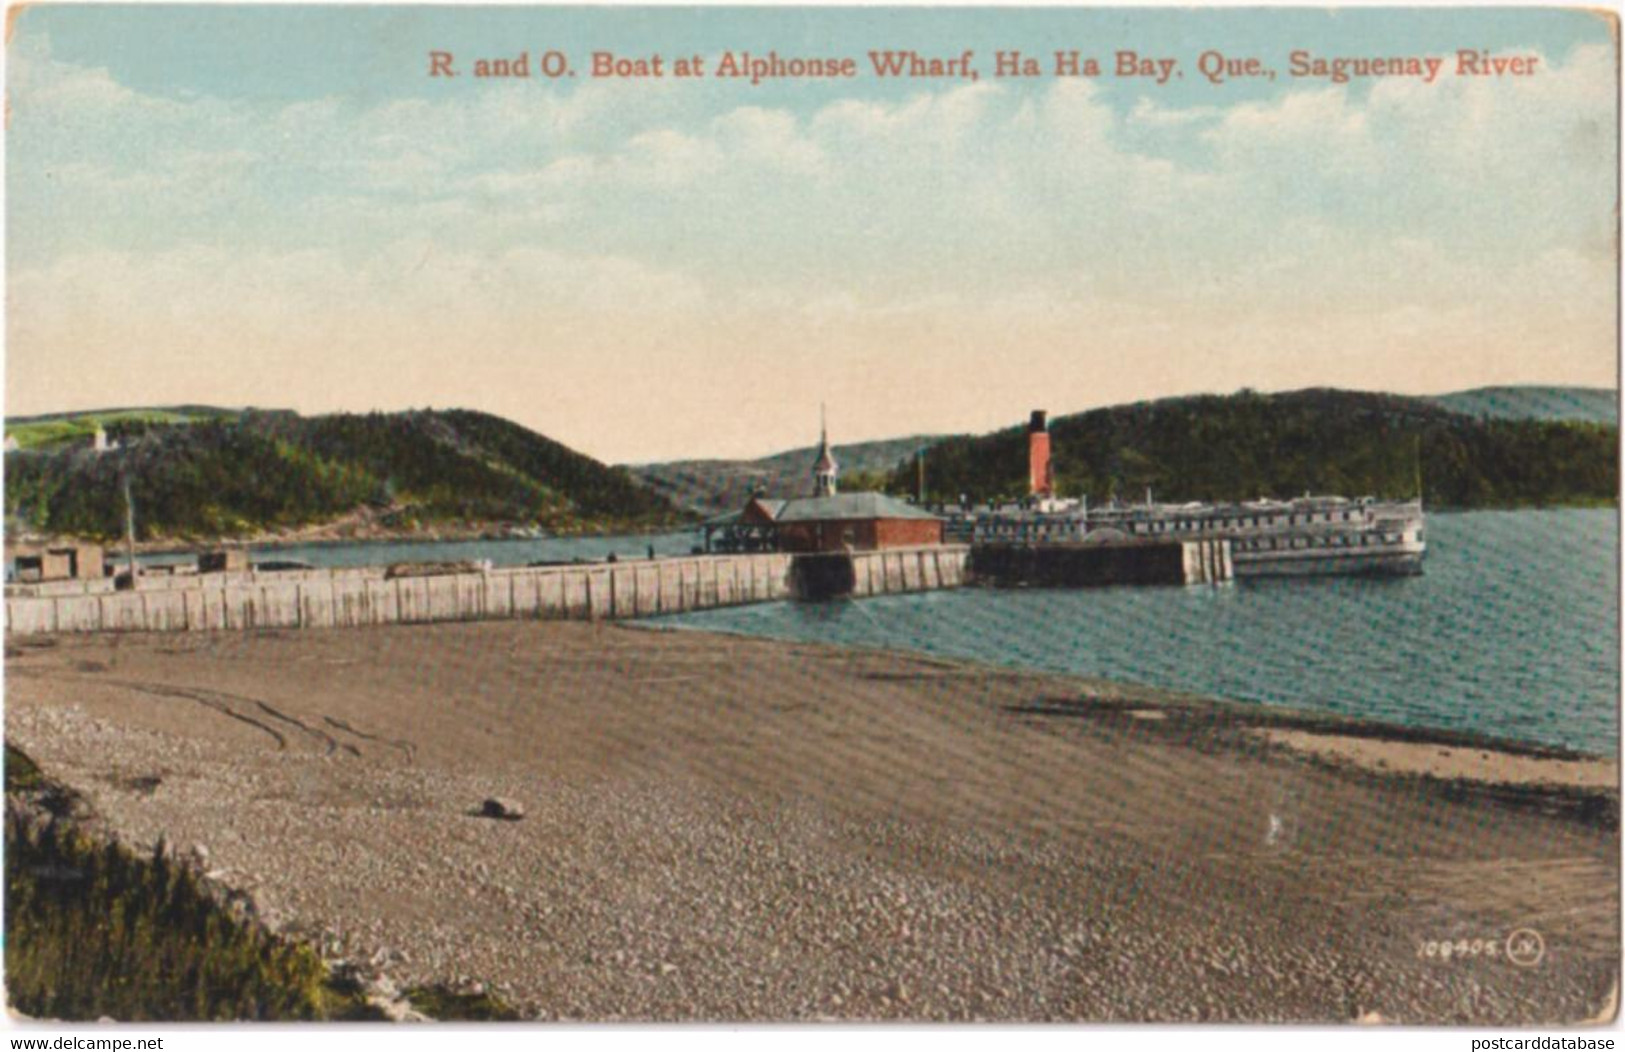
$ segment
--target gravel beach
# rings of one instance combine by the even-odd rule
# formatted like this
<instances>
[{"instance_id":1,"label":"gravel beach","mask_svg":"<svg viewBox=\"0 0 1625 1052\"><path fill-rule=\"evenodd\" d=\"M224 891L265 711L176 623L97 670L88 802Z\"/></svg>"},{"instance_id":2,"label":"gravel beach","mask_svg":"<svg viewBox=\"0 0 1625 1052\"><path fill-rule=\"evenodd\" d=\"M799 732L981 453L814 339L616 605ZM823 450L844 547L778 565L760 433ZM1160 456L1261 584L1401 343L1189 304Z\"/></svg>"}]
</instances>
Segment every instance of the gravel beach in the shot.
<instances>
[{"instance_id":1,"label":"gravel beach","mask_svg":"<svg viewBox=\"0 0 1625 1052\"><path fill-rule=\"evenodd\" d=\"M195 845L218 878L249 893L267 921L396 982L485 982L531 1018L602 1020L1141 1020L1555 1024L1613 1016L1619 967L1618 772L1615 763L1054 676L891 653L591 624L497 622L237 634L64 637L18 641L7 647L6 736L56 778L84 792L103 826L129 843ZM1508 959L1509 934L1538 932L1540 958ZM523 807L519 821L481 816L491 796Z\"/></svg>"}]
</instances>

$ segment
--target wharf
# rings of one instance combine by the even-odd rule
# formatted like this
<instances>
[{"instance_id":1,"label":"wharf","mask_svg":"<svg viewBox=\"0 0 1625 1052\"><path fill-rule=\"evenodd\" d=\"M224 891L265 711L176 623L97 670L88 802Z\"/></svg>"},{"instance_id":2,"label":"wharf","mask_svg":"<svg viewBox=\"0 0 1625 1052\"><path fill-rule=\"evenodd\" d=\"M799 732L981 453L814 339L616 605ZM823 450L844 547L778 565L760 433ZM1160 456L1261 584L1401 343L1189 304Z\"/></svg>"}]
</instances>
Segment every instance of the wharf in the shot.
<instances>
[{"instance_id":1,"label":"wharf","mask_svg":"<svg viewBox=\"0 0 1625 1052\"><path fill-rule=\"evenodd\" d=\"M381 568L238 572L143 578L135 589L115 590L107 580L7 586L5 602L6 633L11 636L93 632L163 632L326 627L506 619L594 620L627 619L810 596L798 591L808 577L795 571L798 556L787 553L751 553L538 567L505 568L391 577ZM963 585L968 549L961 546L934 546L850 554L855 595L878 595Z\"/></svg>"},{"instance_id":2,"label":"wharf","mask_svg":"<svg viewBox=\"0 0 1625 1052\"><path fill-rule=\"evenodd\" d=\"M7 586L4 623L8 636L109 632L182 632L279 628L313 628L512 619L595 621L638 618L754 603L795 599L856 598L961 587L965 585L1075 587L1116 584L1208 584L1231 579L1228 543L1207 540L1103 545L998 546L935 545L842 553L745 553L522 568L460 568L428 574L391 575L383 568L221 572L142 578L134 589L117 590L107 579Z\"/></svg>"}]
</instances>

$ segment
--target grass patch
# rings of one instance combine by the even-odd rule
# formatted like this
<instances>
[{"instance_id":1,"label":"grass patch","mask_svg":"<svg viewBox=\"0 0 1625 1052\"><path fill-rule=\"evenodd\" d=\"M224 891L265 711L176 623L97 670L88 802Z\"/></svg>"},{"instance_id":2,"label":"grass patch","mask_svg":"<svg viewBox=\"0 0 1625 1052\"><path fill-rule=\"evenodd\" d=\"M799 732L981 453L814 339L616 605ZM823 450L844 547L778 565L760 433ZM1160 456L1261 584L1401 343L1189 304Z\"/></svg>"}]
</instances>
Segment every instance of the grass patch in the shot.
<instances>
[{"instance_id":1,"label":"grass patch","mask_svg":"<svg viewBox=\"0 0 1625 1052\"><path fill-rule=\"evenodd\" d=\"M100 842L67 821L27 821L25 809L8 798L5 823L5 972L9 1000L20 1012L38 1017L83 1021L108 1016L125 1021L326 1020L382 1018L354 985L336 981L311 947L277 937L252 920L238 916L206 889L196 871L163 854L139 855L120 845ZM56 788L23 753L6 746L6 791L51 793Z\"/></svg>"},{"instance_id":2,"label":"grass patch","mask_svg":"<svg viewBox=\"0 0 1625 1052\"><path fill-rule=\"evenodd\" d=\"M107 430L122 424L143 424L157 426L191 423L200 417L164 410L117 410L18 423L6 428L7 437L15 439L20 449L36 449L90 439L99 425Z\"/></svg>"},{"instance_id":3,"label":"grass patch","mask_svg":"<svg viewBox=\"0 0 1625 1052\"><path fill-rule=\"evenodd\" d=\"M516 1021L520 1019L518 1012L497 996L488 992L477 993L457 992L446 985L414 986L406 991L406 997L414 1009L434 1019L445 1021Z\"/></svg>"},{"instance_id":4,"label":"grass patch","mask_svg":"<svg viewBox=\"0 0 1625 1052\"><path fill-rule=\"evenodd\" d=\"M89 835L70 818L81 811L77 792L48 778L23 751L5 745L5 982L11 1005L28 1016L84 1021L108 1016L123 1021L359 1021L384 1019L353 975L332 971L308 945L278 936L224 903L194 869L159 851L147 856ZM420 1013L441 1020L512 1021L521 1017L495 994L458 992L443 984L406 990L407 1001Z\"/></svg>"},{"instance_id":5,"label":"grass patch","mask_svg":"<svg viewBox=\"0 0 1625 1052\"><path fill-rule=\"evenodd\" d=\"M25 753L8 744L4 747L4 785L6 793L34 791L44 787L44 780L36 764Z\"/></svg>"}]
</instances>

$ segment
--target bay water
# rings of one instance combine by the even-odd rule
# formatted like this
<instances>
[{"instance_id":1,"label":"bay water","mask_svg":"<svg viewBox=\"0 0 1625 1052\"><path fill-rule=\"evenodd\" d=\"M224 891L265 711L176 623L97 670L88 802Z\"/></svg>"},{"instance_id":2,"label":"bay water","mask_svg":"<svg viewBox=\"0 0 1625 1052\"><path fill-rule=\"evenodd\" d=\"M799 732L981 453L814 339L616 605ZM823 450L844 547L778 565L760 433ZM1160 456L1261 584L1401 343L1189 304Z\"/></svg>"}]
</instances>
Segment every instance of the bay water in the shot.
<instances>
[{"instance_id":1,"label":"bay water","mask_svg":"<svg viewBox=\"0 0 1625 1052\"><path fill-rule=\"evenodd\" d=\"M661 625L806 641L899 649L1386 720L1403 724L1470 731L1606 754L1617 748L1620 683L1618 571L1619 517L1613 509L1558 509L1429 514L1425 572L1415 577L1244 580L1216 587L1126 587L1079 590L974 588L822 603L779 603L720 609L653 619Z\"/></svg>"}]
</instances>

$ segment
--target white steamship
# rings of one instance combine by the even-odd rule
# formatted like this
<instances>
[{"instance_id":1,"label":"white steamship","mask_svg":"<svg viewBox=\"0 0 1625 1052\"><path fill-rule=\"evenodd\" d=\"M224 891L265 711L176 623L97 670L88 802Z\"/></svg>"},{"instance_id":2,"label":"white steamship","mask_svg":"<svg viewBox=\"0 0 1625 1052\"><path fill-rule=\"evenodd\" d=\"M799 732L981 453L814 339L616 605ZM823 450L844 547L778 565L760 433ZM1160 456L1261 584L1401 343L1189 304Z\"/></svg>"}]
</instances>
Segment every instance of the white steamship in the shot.
<instances>
[{"instance_id":1,"label":"white steamship","mask_svg":"<svg viewBox=\"0 0 1625 1052\"><path fill-rule=\"evenodd\" d=\"M1218 539L1229 540L1234 575L1239 578L1314 575L1401 575L1421 573L1426 550L1425 517L1420 500L1399 501L1331 496L1307 496L1288 500L1263 499L1234 503L1156 503L1149 491L1143 504L1111 503L1091 508L1085 500L1059 500L1053 493L1048 429L1043 412L1034 412L1029 430L1030 496L1025 503L997 506L946 508L948 540L986 545L1121 544L1139 541Z\"/></svg>"}]
</instances>

